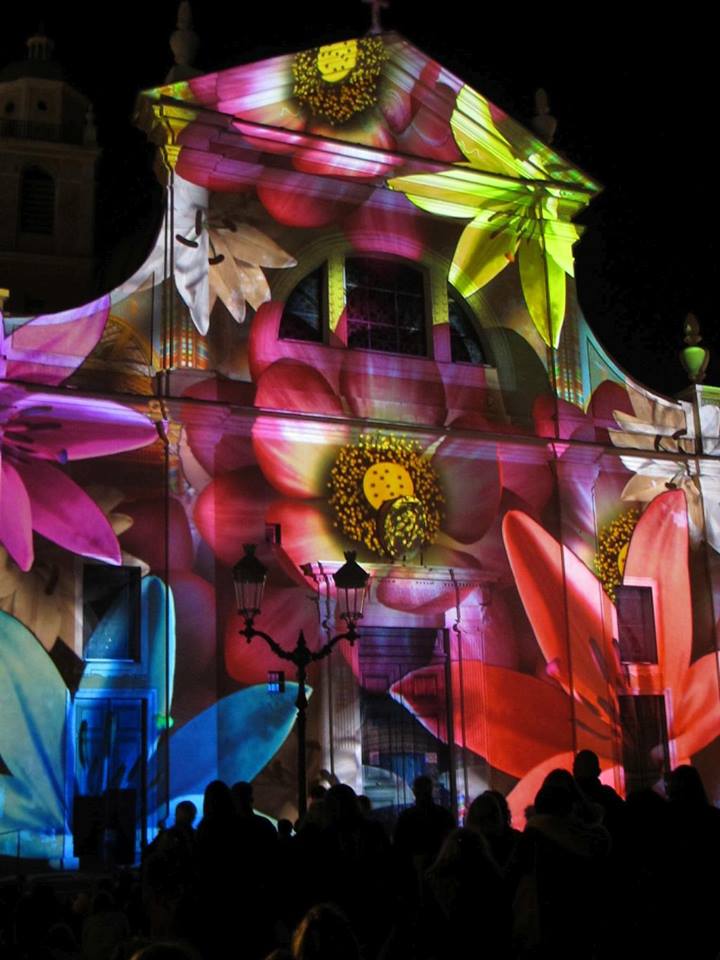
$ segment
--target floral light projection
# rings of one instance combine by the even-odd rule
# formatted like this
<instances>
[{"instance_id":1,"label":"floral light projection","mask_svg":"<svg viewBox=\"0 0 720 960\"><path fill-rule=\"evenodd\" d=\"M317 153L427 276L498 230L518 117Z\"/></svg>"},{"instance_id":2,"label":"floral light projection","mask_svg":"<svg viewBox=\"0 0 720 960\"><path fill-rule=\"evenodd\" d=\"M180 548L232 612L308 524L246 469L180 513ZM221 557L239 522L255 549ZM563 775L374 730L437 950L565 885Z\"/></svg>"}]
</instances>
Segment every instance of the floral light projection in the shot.
<instances>
[{"instance_id":1,"label":"floral light projection","mask_svg":"<svg viewBox=\"0 0 720 960\"><path fill-rule=\"evenodd\" d=\"M266 673L279 667L273 653L240 637L229 569L253 541L269 570L261 627L288 645L302 628L312 649L333 617L329 569L353 546L374 577L360 641L311 675L318 769L342 754L360 789L375 776L382 804L402 805L414 773L429 769L446 791L492 785L508 790L518 824L547 770L570 765L574 748L592 747L616 788L630 782L626 704L647 690L667 706L661 742L642 752L649 771L701 756L707 770L720 752L716 643L720 484L716 477L720 412L711 388L695 403L657 398L625 377L591 337L572 287L575 219L598 186L468 86L396 35L383 35L348 41L192 79L144 94L141 121L164 152L169 202L158 240L143 267L110 295L60 315L6 319L0 331L0 771L1 828L24 833L31 856L70 850L68 803L91 789L111 789L79 756L72 726L94 700L135 699L149 716L147 748L119 746L121 788L145 762L150 819L166 814L165 802L199 796L208 779L259 780L266 812L292 811L294 783L286 775L296 689L269 693ZM177 292L201 337L219 299L233 317L177 371L156 310ZM125 593L86 613L85 568L72 555L100 559L140 588L140 649L123 656L133 615ZM620 663L624 602L651 589L658 663ZM353 271L369 260L398 262L415 280L412 297L385 280L361 298ZM107 398L113 389L134 391L144 414ZM458 749L452 771L447 746L451 724ZM216 355L216 371L188 365ZM373 325L394 335L354 336ZM483 349L459 351L475 334ZM142 360L139 381L125 375Z\"/></svg>"},{"instance_id":2,"label":"floral light projection","mask_svg":"<svg viewBox=\"0 0 720 960\"><path fill-rule=\"evenodd\" d=\"M696 546L704 537L716 551L720 551L720 469L713 461L704 460L702 474L698 474L698 462L691 456L701 452L716 457L720 451L720 407L708 404L700 407L699 413L701 440L697 437L691 405L653 397L644 391L635 388L629 391L634 415L617 411L615 415L619 429L610 431L610 438L616 447L647 451L645 456L626 455L621 458L624 465L635 474L628 482L622 493L624 500L648 503L669 489L681 489L687 495L691 541ZM673 457L661 457L657 454L690 454L680 460Z\"/></svg>"},{"instance_id":3,"label":"floral light projection","mask_svg":"<svg viewBox=\"0 0 720 960\"><path fill-rule=\"evenodd\" d=\"M272 240L250 224L238 222L234 219L231 203L219 200L214 204L211 213L208 191L176 175L174 182L172 219L166 216L151 254L137 272L115 292L116 299L120 299L149 283L157 285L167 278L170 266L165 247L165 234L171 223L175 236L173 274L178 292L189 309L193 323L201 334L207 334L211 314L216 301L221 299L236 322L244 322L247 302L254 310L270 298L270 290L262 268L286 268L294 266L296 261L276 245Z\"/></svg>"}]
</instances>

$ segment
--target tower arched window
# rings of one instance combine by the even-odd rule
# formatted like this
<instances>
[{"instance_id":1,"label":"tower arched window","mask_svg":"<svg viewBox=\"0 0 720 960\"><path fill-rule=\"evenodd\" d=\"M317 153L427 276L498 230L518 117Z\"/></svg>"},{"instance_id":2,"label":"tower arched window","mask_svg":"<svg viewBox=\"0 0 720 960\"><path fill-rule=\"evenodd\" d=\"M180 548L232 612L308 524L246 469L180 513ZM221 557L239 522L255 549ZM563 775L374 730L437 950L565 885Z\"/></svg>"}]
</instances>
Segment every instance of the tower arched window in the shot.
<instances>
[{"instance_id":1,"label":"tower arched window","mask_svg":"<svg viewBox=\"0 0 720 960\"><path fill-rule=\"evenodd\" d=\"M53 177L41 168L35 167L28 167L22 172L20 188L19 225L20 232L47 236L53 234L54 230L55 208L55 183Z\"/></svg>"}]
</instances>

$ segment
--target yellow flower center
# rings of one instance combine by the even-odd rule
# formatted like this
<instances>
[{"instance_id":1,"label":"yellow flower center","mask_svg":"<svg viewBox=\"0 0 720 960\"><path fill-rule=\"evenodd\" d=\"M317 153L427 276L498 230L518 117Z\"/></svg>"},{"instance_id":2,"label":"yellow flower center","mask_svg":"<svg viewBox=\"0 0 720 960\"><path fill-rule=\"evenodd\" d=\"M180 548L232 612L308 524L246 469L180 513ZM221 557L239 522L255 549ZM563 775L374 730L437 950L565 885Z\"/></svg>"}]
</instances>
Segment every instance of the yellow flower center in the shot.
<instances>
[{"instance_id":1,"label":"yellow flower center","mask_svg":"<svg viewBox=\"0 0 720 960\"><path fill-rule=\"evenodd\" d=\"M328 122L333 126L344 124L358 114L377 104L377 89L387 55L381 37L366 37L361 39L332 44L297 54L293 61L294 95L301 104L308 109L312 116Z\"/></svg>"},{"instance_id":2,"label":"yellow flower center","mask_svg":"<svg viewBox=\"0 0 720 960\"><path fill-rule=\"evenodd\" d=\"M358 50L357 39L319 47L317 54L317 67L322 77L326 82L335 83L346 78L357 63Z\"/></svg>"},{"instance_id":3,"label":"yellow flower center","mask_svg":"<svg viewBox=\"0 0 720 960\"><path fill-rule=\"evenodd\" d=\"M432 543L440 527L443 498L436 474L418 442L402 437L368 434L360 436L357 442L342 447L331 471L328 485L331 492L329 502L335 514L335 524L351 539L363 544L378 555L393 558L410 555L425 544Z\"/></svg>"},{"instance_id":4,"label":"yellow flower center","mask_svg":"<svg viewBox=\"0 0 720 960\"><path fill-rule=\"evenodd\" d=\"M622 584L630 541L634 530L640 517L638 509L631 509L600 529L598 540L598 547L594 563L597 574L608 596L614 602L616 588Z\"/></svg>"}]
</instances>

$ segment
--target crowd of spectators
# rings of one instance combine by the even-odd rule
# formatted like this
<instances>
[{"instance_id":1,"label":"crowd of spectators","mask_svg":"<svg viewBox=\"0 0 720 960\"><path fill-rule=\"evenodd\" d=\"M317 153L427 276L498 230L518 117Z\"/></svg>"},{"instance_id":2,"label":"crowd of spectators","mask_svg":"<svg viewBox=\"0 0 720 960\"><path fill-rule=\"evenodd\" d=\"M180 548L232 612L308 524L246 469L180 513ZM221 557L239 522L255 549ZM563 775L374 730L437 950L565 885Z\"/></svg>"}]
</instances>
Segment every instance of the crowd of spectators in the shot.
<instances>
[{"instance_id":1,"label":"crowd of spectators","mask_svg":"<svg viewBox=\"0 0 720 960\"><path fill-rule=\"evenodd\" d=\"M575 759L573 772L556 769L544 779L522 833L513 828L504 795L489 789L474 799L459 829L449 811L433 800L433 781L423 776L414 782L415 803L399 814L391 837L375 818L369 803L346 785L312 789L307 815L296 825L280 820L277 826L254 812L251 785L214 782L207 786L200 823L193 803L179 803L173 825L162 831L144 853L141 869L96 880L92 890L63 893L56 883L18 881L0 889L0 955L7 960L329 960L459 960L468 957L524 960L683 956L695 960L716 960L720 952L720 926L714 917L716 876L720 862L720 812L709 803L696 769L681 765L670 775L666 797L652 790L636 792L624 800L602 783L596 755L584 750Z\"/></svg>"}]
</instances>

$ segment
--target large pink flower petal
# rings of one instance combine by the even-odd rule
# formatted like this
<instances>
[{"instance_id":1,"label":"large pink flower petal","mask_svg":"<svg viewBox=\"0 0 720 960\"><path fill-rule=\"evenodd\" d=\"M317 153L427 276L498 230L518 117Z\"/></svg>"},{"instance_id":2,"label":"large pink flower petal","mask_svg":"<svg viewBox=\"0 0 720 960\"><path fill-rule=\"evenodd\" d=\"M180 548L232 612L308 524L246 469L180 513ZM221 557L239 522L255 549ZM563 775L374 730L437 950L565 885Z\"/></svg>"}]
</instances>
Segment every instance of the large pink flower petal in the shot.
<instances>
[{"instance_id":1,"label":"large pink flower petal","mask_svg":"<svg viewBox=\"0 0 720 960\"><path fill-rule=\"evenodd\" d=\"M14 467L4 458L2 465L2 475L0 481L0 539L8 552L22 570L26 571L31 568L34 557L32 529L32 516L30 500L22 481Z\"/></svg>"},{"instance_id":2,"label":"large pink flower petal","mask_svg":"<svg viewBox=\"0 0 720 960\"><path fill-rule=\"evenodd\" d=\"M280 324L285 305L276 301L271 301L260 306L252 322L250 330L248 358L251 375L256 383L265 369L280 359L287 359L302 363L306 366L320 371L331 384L335 393L339 392L339 373L344 351L332 350L325 345L280 338Z\"/></svg>"},{"instance_id":3,"label":"large pink flower petal","mask_svg":"<svg viewBox=\"0 0 720 960\"><path fill-rule=\"evenodd\" d=\"M445 496L445 515L442 528L459 543L472 543L480 539L489 528L497 512L501 494L495 444L478 444L475 439L471 440L451 435L441 442L431 462L440 477Z\"/></svg>"},{"instance_id":4,"label":"large pink flower petal","mask_svg":"<svg viewBox=\"0 0 720 960\"><path fill-rule=\"evenodd\" d=\"M282 550L293 564L296 571L304 564L320 561L343 562L343 551L350 548L347 543L343 543L326 512L322 502L281 499L272 502L268 508L267 515L267 522L279 525Z\"/></svg>"},{"instance_id":5,"label":"large pink flower petal","mask_svg":"<svg viewBox=\"0 0 720 960\"><path fill-rule=\"evenodd\" d=\"M294 418L260 416L255 421L252 432L253 446L257 461L267 479L281 494L292 497L314 498L325 494L330 470L339 446L348 440L348 428L339 423L333 427L317 422ZM263 372L258 383L256 405L261 408L301 412L304 417L310 414L340 418L343 413L342 403L321 373L301 363L289 359L278 361Z\"/></svg>"},{"instance_id":6,"label":"large pink flower petal","mask_svg":"<svg viewBox=\"0 0 720 960\"><path fill-rule=\"evenodd\" d=\"M276 495L266 482L259 469L251 467L218 477L203 490L196 500L194 518L201 535L210 546L217 557L227 564L232 566L243 554L243 543L263 543L266 538L266 513L270 504Z\"/></svg>"},{"instance_id":7,"label":"large pink flower petal","mask_svg":"<svg viewBox=\"0 0 720 960\"><path fill-rule=\"evenodd\" d=\"M118 565L121 561L121 554L117 539L107 518L91 498L56 466L41 460L34 460L29 463L15 463L16 468L31 501L33 529L71 552Z\"/></svg>"},{"instance_id":8,"label":"large pink flower petal","mask_svg":"<svg viewBox=\"0 0 720 960\"><path fill-rule=\"evenodd\" d=\"M6 424L6 434L11 430L21 443L23 434L27 434L32 455L61 461L85 459L109 455L146 446L157 439L157 428L147 417L130 408L111 401L37 393L29 393L14 404L15 417Z\"/></svg>"},{"instance_id":9,"label":"large pink flower petal","mask_svg":"<svg viewBox=\"0 0 720 960\"><path fill-rule=\"evenodd\" d=\"M118 511L130 516L134 522L119 538L122 549L143 560L150 566L151 571L162 577L166 576L166 571L189 570L193 562L193 544L189 525L183 505L173 496L166 499L160 497L150 498L122 504Z\"/></svg>"},{"instance_id":10,"label":"large pink flower petal","mask_svg":"<svg viewBox=\"0 0 720 960\"><path fill-rule=\"evenodd\" d=\"M444 389L436 365L428 360L382 353L346 350L340 380L340 391L350 407L352 415L361 419L380 420L428 425L443 425L446 415Z\"/></svg>"},{"instance_id":11,"label":"large pink flower petal","mask_svg":"<svg viewBox=\"0 0 720 960\"><path fill-rule=\"evenodd\" d=\"M455 606L457 601L455 587L446 574L448 568L463 570L476 566L473 558L457 551L433 545L424 555L423 560L428 567L441 568L442 575L436 578L422 575L422 567L418 579L408 575L408 569L400 565L391 567L377 586L376 599L387 607L418 615L441 613ZM478 585L478 581L474 583L461 582L459 586L459 595L461 601L467 598Z\"/></svg>"},{"instance_id":12,"label":"large pink flower petal","mask_svg":"<svg viewBox=\"0 0 720 960\"><path fill-rule=\"evenodd\" d=\"M14 380L56 385L68 377L85 359L99 341L106 323L110 308L110 299L107 295L85 305L54 314L40 315L19 326L5 339L0 332L0 357L7 357L6 378Z\"/></svg>"},{"instance_id":13,"label":"large pink flower petal","mask_svg":"<svg viewBox=\"0 0 720 960\"><path fill-rule=\"evenodd\" d=\"M652 584L655 607L658 655L664 684L676 691L682 689L683 677L689 666L692 641L692 599L688 566L689 541L686 498L681 489L661 494L651 502L635 528L628 551L624 575L625 582L632 582L633 578Z\"/></svg>"},{"instance_id":14,"label":"large pink flower petal","mask_svg":"<svg viewBox=\"0 0 720 960\"><path fill-rule=\"evenodd\" d=\"M484 758L494 767L518 778L550 756L573 749L573 718L570 699L557 684L477 661L453 661L451 665L453 689L455 742ZM433 665L413 671L392 687L391 694L406 706L431 733L447 742L447 731L444 721L444 665ZM427 697L429 687L438 691L434 697ZM591 741L597 745L604 741L598 736ZM438 698L443 705L443 710L438 711ZM600 722L599 730L606 731Z\"/></svg>"},{"instance_id":15,"label":"large pink flower petal","mask_svg":"<svg viewBox=\"0 0 720 960\"><path fill-rule=\"evenodd\" d=\"M504 540L519 592L550 672L570 694L606 719L615 717L615 689L622 684L612 638L612 606L599 581L572 552L563 547L537 523L524 513L511 510L503 521Z\"/></svg>"},{"instance_id":16,"label":"large pink flower petal","mask_svg":"<svg viewBox=\"0 0 720 960\"><path fill-rule=\"evenodd\" d=\"M720 736L720 687L718 654L712 653L700 658L690 666L683 678L680 690L676 691L678 698L671 716L671 736L675 742L676 753L678 757L687 757L691 756Z\"/></svg>"},{"instance_id":17,"label":"large pink flower petal","mask_svg":"<svg viewBox=\"0 0 720 960\"><path fill-rule=\"evenodd\" d=\"M367 188L353 182L338 180L331 181L297 171L283 171L272 169L265 174L257 185L257 194L264 207L277 222L294 227L315 227L326 226L347 214L352 207L365 199Z\"/></svg>"},{"instance_id":18,"label":"large pink flower petal","mask_svg":"<svg viewBox=\"0 0 720 960\"><path fill-rule=\"evenodd\" d=\"M396 137L398 148L405 153L420 158L427 158L449 162L465 160L455 141L449 121L455 105L456 93L448 86L442 83L437 83L432 91L431 97L425 96L424 100L418 107L409 126L401 134Z\"/></svg>"},{"instance_id":19,"label":"large pink flower petal","mask_svg":"<svg viewBox=\"0 0 720 960\"><path fill-rule=\"evenodd\" d=\"M348 217L343 226L346 237L357 252L373 254L386 254L413 261L420 261L426 245L425 219L419 210L401 193L389 191L383 188L377 188L369 199Z\"/></svg>"},{"instance_id":20,"label":"large pink flower petal","mask_svg":"<svg viewBox=\"0 0 720 960\"><path fill-rule=\"evenodd\" d=\"M597 441L609 443L608 429L617 429L617 421L614 416L615 410L633 416L634 411L630 397L626 388L612 381L606 380L593 391L588 408L588 413L592 418L595 426Z\"/></svg>"}]
</instances>

